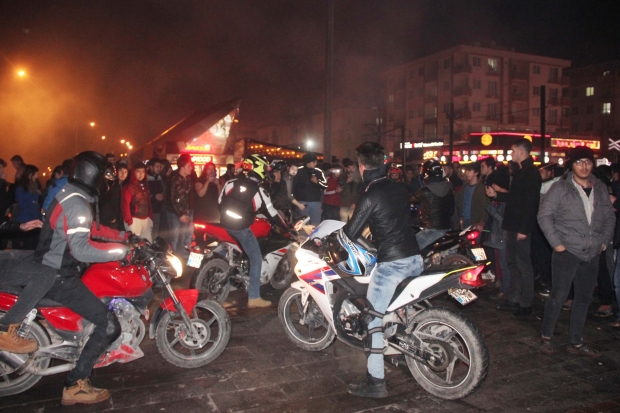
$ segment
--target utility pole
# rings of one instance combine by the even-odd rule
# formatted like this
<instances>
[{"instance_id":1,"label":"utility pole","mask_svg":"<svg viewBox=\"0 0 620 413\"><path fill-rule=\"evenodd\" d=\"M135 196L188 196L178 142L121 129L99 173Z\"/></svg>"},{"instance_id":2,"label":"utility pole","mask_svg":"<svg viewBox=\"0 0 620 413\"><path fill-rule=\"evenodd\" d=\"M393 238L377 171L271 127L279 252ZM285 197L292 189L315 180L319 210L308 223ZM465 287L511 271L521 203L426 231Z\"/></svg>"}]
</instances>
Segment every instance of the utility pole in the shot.
<instances>
[{"instance_id":1,"label":"utility pole","mask_svg":"<svg viewBox=\"0 0 620 413\"><path fill-rule=\"evenodd\" d=\"M403 167L403 171L406 167L406 158L405 139L405 127L404 125L400 127L401 131L401 139L402 151Z\"/></svg>"},{"instance_id":2,"label":"utility pole","mask_svg":"<svg viewBox=\"0 0 620 413\"><path fill-rule=\"evenodd\" d=\"M449 153L448 164L452 164L453 157L454 133L454 105L451 101L449 111Z\"/></svg>"},{"instance_id":3,"label":"utility pole","mask_svg":"<svg viewBox=\"0 0 620 413\"><path fill-rule=\"evenodd\" d=\"M381 118L376 118L376 127L377 139L377 143L381 144L381 126L383 122L383 119Z\"/></svg>"},{"instance_id":4,"label":"utility pole","mask_svg":"<svg viewBox=\"0 0 620 413\"><path fill-rule=\"evenodd\" d=\"M332 162L331 151L331 126L333 83L333 47L334 25L334 0L327 0L328 9L327 32L327 42L326 49L327 53L326 60L326 100L324 126L324 162L330 163Z\"/></svg>"},{"instance_id":5,"label":"utility pole","mask_svg":"<svg viewBox=\"0 0 620 413\"><path fill-rule=\"evenodd\" d=\"M540 105L541 137L541 156L542 158L541 163L545 163L545 146L546 124L546 88L543 84L540 88Z\"/></svg>"}]
</instances>

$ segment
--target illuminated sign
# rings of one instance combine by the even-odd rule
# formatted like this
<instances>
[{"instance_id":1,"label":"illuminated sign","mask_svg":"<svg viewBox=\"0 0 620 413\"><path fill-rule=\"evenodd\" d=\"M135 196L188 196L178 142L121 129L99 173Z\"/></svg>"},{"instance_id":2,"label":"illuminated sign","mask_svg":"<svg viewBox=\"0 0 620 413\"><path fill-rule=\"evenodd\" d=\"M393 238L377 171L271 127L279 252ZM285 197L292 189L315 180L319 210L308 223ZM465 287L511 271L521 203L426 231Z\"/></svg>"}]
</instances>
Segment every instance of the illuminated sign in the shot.
<instances>
[{"instance_id":1,"label":"illuminated sign","mask_svg":"<svg viewBox=\"0 0 620 413\"><path fill-rule=\"evenodd\" d=\"M491 145L491 144L493 140L492 135L488 134L484 134L481 138L481 143L486 146Z\"/></svg>"},{"instance_id":2,"label":"illuminated sign","mask_svg":"<svg viewBox=\"0 0 620 413\"><path fill-rule=\"evenodd\" d=\"M183 152L196 153L210 153L212 150L211 145L207 144L203 145L187 145L184 150Z\"/></svg>"},{"instance_id":3,"label":"illuminated sign","mask_svg":"<svg viewBox=\"0 0 620 413\"><path fill-rule=\"evenodd\" d=\"M530 135L524 135L523 138L529 140L531 143L532 141L532 136Z\"/></svg>"},{"instance_id":4,"label":"illuminated sign","mask_svg":"<svg viewBox=\"0 0 620 413\"><path fill-rule=\"evenodd\" d=\"M437 141L433 142L405 142L405 149L419 148L436 147L440 147L444 145L443 141ZM400 143L399 146L402 150L402 143Z\"/></svg>"},{"instance_id":5,"label":"illuminated sign","mask_svg":"<svg viewBox=\"0 0 620 413\"><path fill-rule=\"evenodd\" d=\"M197 155L191 156L192 163L200 164L204 164L209 162L213 162L213 157L211 156Z\"/></svg>"},{"instance_id":6,"label":"illuminated sign","mask_svg":"<svg viewBox=\"0 0 620 413\"><path fill-rule=\"evenodd\" d=\"M427 151L423 153L423 159L425 160L434 159L438 157L438 151Z\"/></svg>"},{"instance_id":7,"label":"illuminated sign","mask_svg":"<svg viewBox=\"0 0 620 413\"><path fill-rule=\"evenodd\" d=\"M615 150L620 151L620 140L616 141L613 141L610 137L608 148L611 150Z\"/></svg>"},{"instance_id":8,"label":"illuminated sign","mask_svg":"<svg viewBox=\"0 0 620 413\"><path fill-rule=\"evenodd\" d=\"M551 138L551 146L561 148L574 148L578 146L585 146L595 150L600 150L600 141L592 140L567 139L555 138ZM611 143L610 146L611 149Z\"/></svg>"}]
</instances>

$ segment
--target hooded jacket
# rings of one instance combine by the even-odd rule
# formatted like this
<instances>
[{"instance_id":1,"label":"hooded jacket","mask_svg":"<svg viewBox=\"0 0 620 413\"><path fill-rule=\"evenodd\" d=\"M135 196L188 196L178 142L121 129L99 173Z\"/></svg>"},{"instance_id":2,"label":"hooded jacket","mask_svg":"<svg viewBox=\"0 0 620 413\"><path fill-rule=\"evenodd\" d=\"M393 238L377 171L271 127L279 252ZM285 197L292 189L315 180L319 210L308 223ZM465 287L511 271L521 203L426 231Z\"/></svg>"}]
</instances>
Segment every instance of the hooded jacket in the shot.
<instances>
[{"instance_id":1,"label":"hooded jacket","mask_svg":"<svg viewBox=\"0 0 620 413\"><path fill-rule=\"evenodd\" d=\"M600 254L603 244L607 244L612 240L615 226L615 216L607 188L602 182L593 176L589 179L593 187L590 197L594 197L590 224L588 221L582 197L578 191L584 191L573 184L574 173L572 171L552 185L544 198L538 214L538 222L552 248L562 245L570 252L584 261L588 261Z\"/></svg>"},{"instance_id":2,"label":"hooded jacket","mask_svg":"<svg viewBox=\"0 0 620 413\"><path fill-rule=\"evenodd\" d=\"M420 203L420 219L424 228L429 229L437 229L444 230L451 229L451 219L454 213L455 199L451 183L442 178L430 178L425 187L419 190L413 195L412 200L414 204Z\"/></svg>"},{"instance_id":3,"label":"hooded jacket","mask_svg":"<svg viewBox=\"0 0 620 413\"><path fill-rule=\"evenodd\" d=\"M390 262L419 254L419 248L413 231L410 213L409 194L405 186L386 177L387 164L378 169L365 170L363 175L364 183L367 184L365 191L359 198L353 215L344 228L345 233L351 239L356 241L368 224L373 235L378 253L378 262Z\"/></svg>"},{"instance_id":4,"label":"hooded jacket","mask_svg":"<svg viewBox=\"0 0 620 413\"><path fill-rule=\"evenodd\" d=\"M323 173L320 169L316 168L300 167L297 174L294 178L293 183L293 197L299 201L314 202L321 202L324 188L328 187ZM318 184L311 181L311 176L316 176L318 180Z\"/></svg>"},{"instance_id":5,"label":"hooded jacket","mask_svg":"<svg viewBox=\"0 0 620 413\"><path fill-rule=\"evenodd\" d=\"M121 209L123 217L123 221L129 225L133 224L133 218L145 219L154 217L151 205L149 188L146 176L142 181L138 180L135 173L133 171L130 175L129 181L124 185L121 191Z\"/></svg>"}]
</instances>

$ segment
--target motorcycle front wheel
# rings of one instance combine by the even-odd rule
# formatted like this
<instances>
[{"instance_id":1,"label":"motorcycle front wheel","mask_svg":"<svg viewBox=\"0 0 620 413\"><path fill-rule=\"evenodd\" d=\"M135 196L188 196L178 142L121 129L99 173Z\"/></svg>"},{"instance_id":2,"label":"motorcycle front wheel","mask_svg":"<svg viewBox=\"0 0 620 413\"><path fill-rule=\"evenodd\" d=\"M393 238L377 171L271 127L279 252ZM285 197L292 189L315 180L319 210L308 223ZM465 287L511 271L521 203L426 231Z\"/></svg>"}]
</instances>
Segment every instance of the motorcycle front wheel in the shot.
<instances>
[{"instance_id":1,"label":"motorcycle front wheel","mask_svg":"<svg viewBox=\"0 0 620 413\"><path fill-rule=\"evenodd\" d=\"M275 289L283 289L287 287L290 283L294 275L292 262L294 256L290 248L278 264L270 281L270 285Z\"/></svg>"},{"instance_id":2,"label":"motorcycle front wheel","mask_svg":"<svg viewBox=\"0 0 620 413\"><path fill-rule=\"evenodd\" d=\"M43 376L32 374L28 372L18 372L4 363L0 362L0 397L12 395L21 393L33 387ZM45 330L37 323L33 321L28 337L37 341L39 348L49 346L51 342ZM49 367L50 363L50 358L46 357L38 357L32 362L31 366L41 369L45 369ZM25 361L29 356L28 354L17 355Z\"/></svg>"},{"instance_id":3,"label":"motorcycle front wheel","mask_svg":"<svg viewBox=\"0 0 620 413\"><path fill-rule=\"evenodd\" d=\"M230 338L230 320L224 308L218 303L212 300L201 300L195 306L192 312L188 315L197 335L192 337L181 317L177 312L167 311L158 323L156 331L156 342L159 352L167 361L176 366L184 368L194 368L206 365L215 360L224 350Z\"/></svg>"},{"instance_id":4,"label":"motorcycle front wheel","mask_svg":"<svg viewBox=\"0 0 620 413\"><path fill-rule=\"evenodd\" d=\"M190 284L190 288L198 289L201 293L205 294L207 299L212 299L220 303L224 303L228 296L230 291L230 284L228 280L228 276L229 266L228 262L220 258L215 258L208 261L192 278Z\"/></svg>"},{"instance_id":5,"label":"motorcycle front wheel","mask_svg":"<svg viewBox=\"0 0 620 413\"><path fill-rule=\"evenodd\" d=\"M306 305L302 304L302 292L294 288L288 288L280 298L278 309L278 315L287 336L293 343L304 350L313 351L319 351L325 349L333 342L335 335L329 323L318 306L310 294Z\"/></svg>"},{"instance_id":6,"label":"motorcycle front wheel","mask_svg":"<svg viewBox=\"0 0 620 413\"><path fill-rule=\"evenodd\" d=\"M437 397L448 400L461 399L475 392L482 384L486 377L489 365L489 353L481 333L469 319L446 308L431 308L419 314L413 321L417 325L412 333L422 340L426 347L434 357L424 362L407 356L406 361L410 371L418 383L427 391Z\"/></svg>"}]
</instances>

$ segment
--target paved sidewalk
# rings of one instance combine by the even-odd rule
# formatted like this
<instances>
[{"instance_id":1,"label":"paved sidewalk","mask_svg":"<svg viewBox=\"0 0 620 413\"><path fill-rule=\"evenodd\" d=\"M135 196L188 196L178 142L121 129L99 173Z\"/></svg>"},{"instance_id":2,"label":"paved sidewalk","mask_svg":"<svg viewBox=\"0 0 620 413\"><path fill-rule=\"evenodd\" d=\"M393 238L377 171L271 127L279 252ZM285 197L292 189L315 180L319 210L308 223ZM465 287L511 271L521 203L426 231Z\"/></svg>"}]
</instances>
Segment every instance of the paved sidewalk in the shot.
<instances>
[{"instance_id":1,"label":"paved sidewalk","mask_svg":"<svg viewBox=\"0 0 620 413\"><path fill-rule=\"evenodd\" d=\"M263 288L263 296L275 304L273 308L249 311L245 307L246 295L233 291L227 305L232 321L232 336L226 351L213 363L203 368L187 370L171 366L160 356L153 341L145 338L142 347L146 357L127 364L118 364L94 371L93 385L111 389L112 399L102 404L90 406L64 407L60 405L61 388L65 375L45 377L33 389L21 394L0 399L0 412L90 412L101 411L124 412L338 412L520 412L620 412L620 340L616 340L607 320L588 319L585 339L593 347L604 352L603 359L596 361L566 353L562 344L566 342L568 312L562 313L554 340L558 351L550 358L539 353L537 338L541 322L534 317L529 321L517 321L494 309L494 304L486 298L490 291L479 291L480 299L461 310L477 324L484 334L491 355L491 366L486 381L478 392L464 400L448 402L429 396L413 379L408 371L386 364L389 397L381 400L357 398L346 393L346 383L365 373L365 355L337 341L323 352L313 353L300 350L286 338L277 316L277 302L281 292ZM445 298L437 298L432 303L457 308L458 304ZM543 302L537 301L537 315L541 314Z\"/></svg>"}]
</instances>

